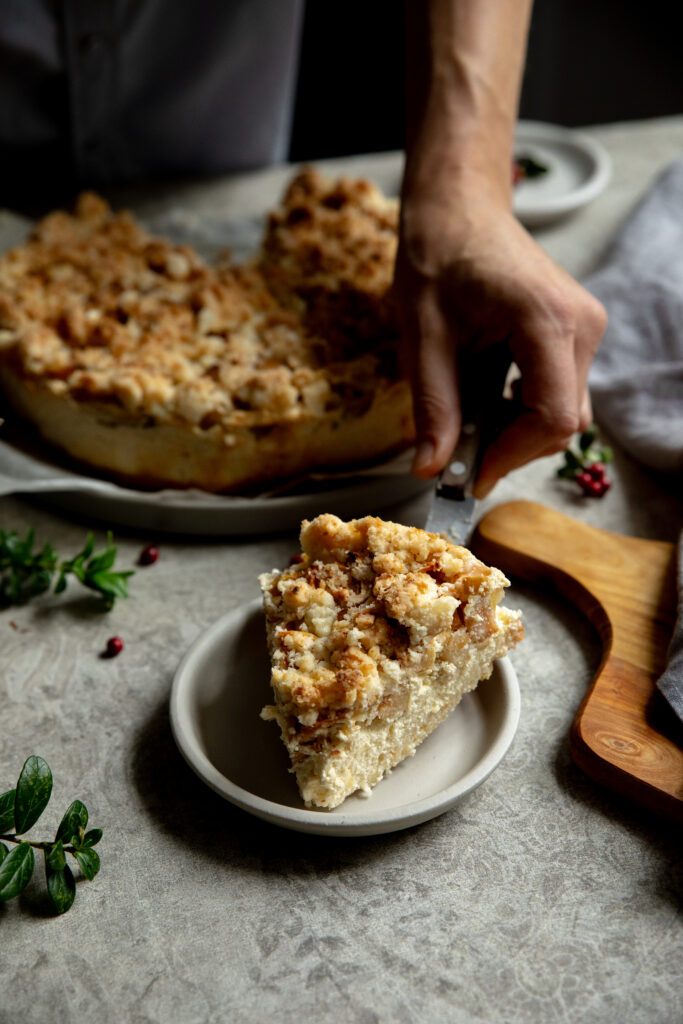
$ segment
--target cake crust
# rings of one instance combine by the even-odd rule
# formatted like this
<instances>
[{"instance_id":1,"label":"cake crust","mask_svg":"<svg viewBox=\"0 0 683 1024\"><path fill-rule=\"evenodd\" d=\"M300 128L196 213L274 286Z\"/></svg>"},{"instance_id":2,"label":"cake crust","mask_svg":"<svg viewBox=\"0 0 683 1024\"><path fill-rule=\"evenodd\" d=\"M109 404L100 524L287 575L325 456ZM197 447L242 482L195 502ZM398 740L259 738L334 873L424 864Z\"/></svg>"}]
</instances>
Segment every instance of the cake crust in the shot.
<instances>
[{"instance_id":1,"label":"cake crust","mask_svg":"<svg viewBox=\"0 0 683 1024\"><path fill-rule=\"evenodd\" d=\"M272 668L271 681L275 700L261 714L278 722L305 804L332 809L358 789L368 792L390 769L409 756L470 690L491 673L495 659L501 657L524 636L520 614L500 607L499 602L508 581L499 570L484 565L468 551L435 534L370 517L345 523L330 514L302 524L302 560L286 570L261 576Z\"/></svg>"}]
</instances>

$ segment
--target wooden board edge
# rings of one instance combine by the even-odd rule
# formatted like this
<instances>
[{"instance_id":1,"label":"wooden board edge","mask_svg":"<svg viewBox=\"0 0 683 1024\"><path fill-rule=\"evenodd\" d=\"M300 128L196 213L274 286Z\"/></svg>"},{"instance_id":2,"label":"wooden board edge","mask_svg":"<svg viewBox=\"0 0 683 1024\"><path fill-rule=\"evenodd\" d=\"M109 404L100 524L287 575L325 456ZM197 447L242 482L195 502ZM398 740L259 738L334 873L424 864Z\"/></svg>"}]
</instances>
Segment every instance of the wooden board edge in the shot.
<instances>
[{"instance_id":1,"label":"wooden board edge","mask_svg":"<svg viewBox=\"0 0 683 1024\"><path fill-rule=\"evenodd\" d=\"M570 728L569 743L571 757L580 769L593 781L601 787L614 792L628 801L637 803L641 808L666 817L683 825L683 801L655 786L633 773L623 769L606 758L603 753L597 751L584 734L581 711L578 712Z\"/></svg>"}]
</instances>

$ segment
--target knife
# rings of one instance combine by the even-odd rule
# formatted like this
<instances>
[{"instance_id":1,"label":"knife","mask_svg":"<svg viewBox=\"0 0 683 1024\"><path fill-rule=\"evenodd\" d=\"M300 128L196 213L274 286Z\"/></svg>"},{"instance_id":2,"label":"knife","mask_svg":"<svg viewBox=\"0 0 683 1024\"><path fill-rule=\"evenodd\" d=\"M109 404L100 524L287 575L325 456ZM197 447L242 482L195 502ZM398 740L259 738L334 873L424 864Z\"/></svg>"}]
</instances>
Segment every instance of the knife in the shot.
<instances>
[{"instance_id":1,"label":"knife","mask_svg":"<svg viewBox=\"0 0 683 1024\"><path fill-rule=\"evenodd\" d=\"M476 501L472 494L472 488L478 466L478 459L480 448L480 430L475 422L467 421L461 428L460 437L448 464L439 476L425 528L427 531L443 534L449 540L461 545L467 545L471 532Z\"/></svg>"}]
</instances>

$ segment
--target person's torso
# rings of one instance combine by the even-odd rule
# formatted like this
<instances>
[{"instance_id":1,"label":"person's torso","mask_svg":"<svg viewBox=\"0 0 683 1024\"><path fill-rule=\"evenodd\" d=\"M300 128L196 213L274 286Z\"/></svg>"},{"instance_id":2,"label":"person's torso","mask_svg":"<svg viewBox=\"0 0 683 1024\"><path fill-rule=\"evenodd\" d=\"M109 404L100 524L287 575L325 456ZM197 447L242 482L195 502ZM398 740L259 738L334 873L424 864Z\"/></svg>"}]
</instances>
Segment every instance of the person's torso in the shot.
<instances>
[{"instance_id":1,"label":"person's torso","mask_svg":"<svg viewBox=\"0 0 683 1024\"><path fill-rule=\"evenodd\" d=\"M215 173L264 165L286 158L295 83L303 0L0 0L0 192L16 187L47 187L50 180L84 186L197 173Z\"/></svg>"}]
</instances>

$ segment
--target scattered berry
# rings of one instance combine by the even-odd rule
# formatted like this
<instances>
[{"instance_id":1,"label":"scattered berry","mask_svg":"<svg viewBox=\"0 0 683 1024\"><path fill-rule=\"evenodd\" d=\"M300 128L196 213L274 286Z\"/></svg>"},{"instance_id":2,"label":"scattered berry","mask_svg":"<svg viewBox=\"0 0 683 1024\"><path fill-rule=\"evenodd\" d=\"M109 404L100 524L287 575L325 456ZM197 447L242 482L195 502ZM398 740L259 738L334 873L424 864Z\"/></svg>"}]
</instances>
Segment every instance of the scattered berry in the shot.
<instances>
[{"instance_id":1,"label":"scattered berry","mask_svg":"<svg viewBox=\"0 0 683 1024\"><path fill-rule=\"evenodd\" d=\"M104 657L111 658L118 656L124 650L124 643L121 637L115 636L110 638L107 642L104 654Z\"/></svg>"},{"instance_id":2,"label":"scattered berry","mask_svg":"<svg viewBox=\"0 0 683 1024\"><path fill-rule=\"evenodd\" d=\"M159 549L153 544L147 544L142 550L138 558L138 564L141 566L148 566L153 564L159 559Z\"/></svg>"}]
</instances>

